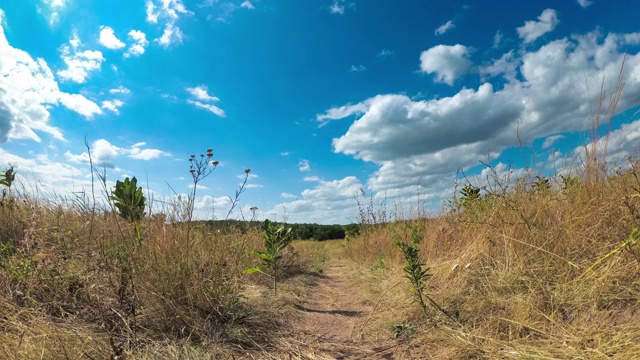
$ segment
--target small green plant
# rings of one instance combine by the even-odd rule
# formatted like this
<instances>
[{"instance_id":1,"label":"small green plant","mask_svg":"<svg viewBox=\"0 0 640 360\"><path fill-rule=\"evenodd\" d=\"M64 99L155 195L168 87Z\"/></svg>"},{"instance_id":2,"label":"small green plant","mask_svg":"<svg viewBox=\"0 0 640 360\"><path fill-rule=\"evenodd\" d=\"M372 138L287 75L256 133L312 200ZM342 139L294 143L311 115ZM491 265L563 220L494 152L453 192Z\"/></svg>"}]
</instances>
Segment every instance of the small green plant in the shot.
<instances>
[{"instance_id":1,"label":"small green plant","mask_svg":"<svg viewBox=\"0 0 640 360\"><path fill-rule=\"evenodd\" d=\"M426 283L432 275L429 272L430 268L425 266L425 264L421 262L419 246L422 240L422 235L424 228L423 224L416 225L410 224L407 226L411 232L410 236L412 240L408 241L403 239L394 231L393 235L395 238L395 244L402 250L406 264L403 269L405 276L411 285L410 290L414 296L414 300L420 305L424 315L428 317L427 305L426 300L437 309L456 323L458 322L441 307L430 297L426 293Z\"/></svg>"},{"instance_id":2,"label":"small green plant","mask_svg":"<svg viewBox=\"0 0 640 360\"><path fill-rule=\"evenodd\" d=\"M15 179L15 174L13 166L11 166L11 167L2 173L0 173L0 185L3 185L10 189L12 184ZM0 204L4 204L3 203L8 193L8 189L3 189L2 192L2 196L0 199Z\"/></svg>"},{"instance_id":3,"label":"small green plant","mask_svg":"<svg viewBox=\"0 0 640 360\"><path fill-rule=\"evenodd\" d=\"M469 208L473 203L478 201L481 197L480 192L480 188L477 187L470 184L466 184L460 191L462 196L460 199L460 205L465 209Z\"/></svg>"},{"instance_id":4,"label":"small green plant","mask_svg":"<svg viewBox=\"0 0 640 360\"><path fill-rule=\"evenodd\" d=\"M416 332L416 328L407 321L406 320L402 322L394 325L393 324L393 329L394 337L397 338L407 338L413 336Z\"/></svg>"},{"instance_id":5,"label":"small green plant","mask_svg":"<svg viewBox=\"0 0 640 360\"><path fill-rule=\"evenodd\" d=\"M540 192L545 193L550 191L551 185L550 181L547 177L536 176L536 182L535 180L532 184L533 190L535 192Z\"/></svg>"},{"instance_id":6,"label":"small green plant","mask_svg":"<svg viewBox=\"0 0 640 360\"><path fill-rule=\"evenodd\" d=\"M576 176L566 176L560 175L563 185L563 190L567 190L577 188L580 184L580 179Z\"/></svg>"},{"instance_id":7,"label":"small green plant","mask_svg":"<svg viewBox=\"0 0 640 360\"><path fill-rule=\"evenodd\" d=\"M256 251L255 253L262 261L264 263L247 269L243 272L246 274L250 274L255 272L262 271L266 268L272 272L274 295L277 295L277 274L279 262L282 258L281 252L289 245L292 239L291 234L291 228L287 228L283 225L276 225L268 220L265 220L265 228L263 232L263 235L265 251Z\"/></svg>"},{"instance_id":8,"label":"small green plant","mask_svg":"<svg viewBox=\"0 0 640 360\"><path fill-rule=\"evenodd\" d=\"M131 180L127 177L124 181L117 181L116 184L115 189L109 199L114 202L115 207L117 208L121 217L134 224L135 229L138 240L141 241L141 236L137 224L145 215L144 211L146 204L146 199L143 194L142 187L137 187L137 180L134 176Z\"/></svg>"}]
</instances>

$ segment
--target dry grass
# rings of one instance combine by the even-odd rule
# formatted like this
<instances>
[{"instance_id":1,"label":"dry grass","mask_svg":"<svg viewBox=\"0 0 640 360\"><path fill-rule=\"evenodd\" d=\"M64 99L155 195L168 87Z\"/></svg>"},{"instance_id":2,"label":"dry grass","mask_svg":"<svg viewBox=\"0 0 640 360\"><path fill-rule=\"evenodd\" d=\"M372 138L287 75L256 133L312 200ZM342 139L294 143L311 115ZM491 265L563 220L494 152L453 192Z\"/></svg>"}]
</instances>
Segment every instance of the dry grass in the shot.
<instances>
[{"instance_id":1,"label":"dry grass","mask_svg":"<svg viewBox=\"0 0 640 360\"><path fill-rule=\"evenodd\" d=\"M588 182L563 189L553 185L549 190L535 191L529 186L534 178L521 180L519 187L512 184L505 196L489 196L433 219L413 220L426 224L420 251L434 276L428 282L428 293L460 322L454 325L435 310L429 320L422 317L417 305L408 305L411 299L402 277L403 260L392 242L393 226L371 227L365 236L351 241L346 252L354 264L361 264L358 279L371 290L372 301L378 297L378 313L371 316L370 326L390 330L391 326L406 321L418 331L408 339L434 358L632 358L640 352L640 244L635 243L603 260L605 256L620 246L640 220L640 198L633 196L639 193L640 179L636 164L632 161L630 170L623 174L587 178Z\"/></svg>"}]
</instances>

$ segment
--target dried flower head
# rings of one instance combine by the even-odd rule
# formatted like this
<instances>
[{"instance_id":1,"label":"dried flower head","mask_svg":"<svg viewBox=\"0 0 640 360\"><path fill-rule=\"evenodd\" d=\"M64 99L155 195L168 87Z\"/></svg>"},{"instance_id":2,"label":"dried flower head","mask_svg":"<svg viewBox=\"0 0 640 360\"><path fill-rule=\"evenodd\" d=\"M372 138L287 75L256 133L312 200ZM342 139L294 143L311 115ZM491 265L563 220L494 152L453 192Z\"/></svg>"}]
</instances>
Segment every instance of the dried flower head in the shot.
<instances>
[{"instance_id":1,"label":"dried flower head","mask_svg":"<svg viewBox=\"0 0 640 360\"><path fill-rule=\"evenodd\" d=\"M247 174L250 173L251 170L248 168L246 169L245 170L244 172Z\"/></svg>"},{"instance_id":2,"label":"dried flower head","mask_svg":"<svg viewBox=\"0 0 640 360\"><path fill-rule=\"evenodd\" d=\"M220 163L217 161L213 161L212 164L214 166L216 166Z\"/></svg>"}]
</instances>

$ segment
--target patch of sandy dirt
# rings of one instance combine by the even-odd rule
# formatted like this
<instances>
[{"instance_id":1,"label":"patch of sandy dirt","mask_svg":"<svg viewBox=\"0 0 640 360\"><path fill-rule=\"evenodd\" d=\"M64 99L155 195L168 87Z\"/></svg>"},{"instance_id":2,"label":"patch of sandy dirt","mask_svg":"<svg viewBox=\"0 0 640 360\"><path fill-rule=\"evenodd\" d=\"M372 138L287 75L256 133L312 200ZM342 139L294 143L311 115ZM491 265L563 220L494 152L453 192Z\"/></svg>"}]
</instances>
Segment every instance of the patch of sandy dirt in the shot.
<instances>
[{"instance_id":1,"label":"patch of sandy dirt","mask_svg":"<svg viewBox=\"0 0 640 360\"><path fill-rule=\"evenodd\" d=\"M394 338L384 339L369 339L363 338L362 330L375 306L366 302L356 286L350 282L345 265L341 263L328 264L323 275L314 286L305 302L296 306L299 312L299 319L292 330L296 336L297 345L291 344L299 349L298 353L301 358L316 359L409 359L413 358L402 350Z\"/></svg>"}]
</instances>

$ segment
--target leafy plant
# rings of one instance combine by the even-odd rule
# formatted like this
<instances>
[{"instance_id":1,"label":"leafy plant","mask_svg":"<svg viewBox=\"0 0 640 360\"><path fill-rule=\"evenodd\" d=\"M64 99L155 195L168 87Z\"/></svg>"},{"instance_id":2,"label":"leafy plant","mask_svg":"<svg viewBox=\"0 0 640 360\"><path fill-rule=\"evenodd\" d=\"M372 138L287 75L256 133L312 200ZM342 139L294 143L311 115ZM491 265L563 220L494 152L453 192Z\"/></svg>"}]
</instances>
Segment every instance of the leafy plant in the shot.
<instances>
[{"instance_id":1,"label":"leafy plant","mask_svg":"<svg viewBox=\"0 0 640 360\"><path fill-rule=\"evenodd\" d=\"M283 225L276 225L268 220L265 220L265 228L263 232L263 235L265 251L256 251L255 255L261 259L263 264L249 268L244 271L245 274L249 274L267 269L271 270L273 281L274 295L277 295L277 274L279 262L282 258L281 252L289 245L292 239L291 234L291 228L287 228Z\"/></svg>"},{"instance_id":2,"label":"leafy plant","mask_svg":"<svg viewBox=\"0 0 640 360\"><path fill-rule=\"evenodd\" d=\"M536 192L547 192L549 191L551 187L550 181L547 177L536 176L537 180L532 183L533 189Z\"/></svg>"},{"instance_id":3,"label":"leafy plant","mask_svg":"<svg viewBox=\"0 0 640 360\"><path fill-rule=\"evenodd\" d=\"M414 300L420 305L426 317L428 317L427 305L426 300L437 309L456 323L458 322L450 315L431 298L425 293L427 280L433 275L429 273L430 268L425 266L425 264L421 262L419 246L422 240L422 234L424 227L421 223L420 225L407 225L411 232L411 241L407 241L399 237L396 232L393 233L395 238L395 244L402 250L406 264L403 268L405 276L411 285L410 290L414 296Z\"/></svg>"},{"instance_id":4,"label":"leafy plant","mask_svg":"<svg viewBox=\"0 0 640 360\"><path fill-rule=\"evenodd\" d=\"M3 173L0 173L3 178L0 178L0 184L9 187L11 187L12 183L15 179L15 174L14 169L15 168L11 167Z\"/></svg>"},{"instance_id":5,"label":"leafy plant","mask_svg":"<svg viewBox=\"0 0 640 360\"><path fill-rule=\"evenodd\" d=\"M462 196L460 200L460 204L461 204L463 208L467 208L473 203L477 201L481 198L480 192L480 188L477 187L470 184L466 184L460 191Z\"/></svg>"},{"instance_id":6,"label":"leafy plant","mask_svg":"<svg viewBox=\"0 0 640 360\"><path fill-rule=\"evenodd\" d=\"M121 217L134 224L138 240L141 240L141 236L137 224L137 222L141 220L145 214L144 211L146 204L146 199L143 194L142 187L137 187L137 180L134 176L131 180L127 177L124 181L117 180L115 189L109 199L114 202L115 207L117 208Z\"/></svg>"},{"instance_id":7,"label":"leafy plant","mask_svg":"<svg viewBox=\"0 0 640 360\"><path fill-rule=\"evenodd\" d=\"M12 184L15 179L15 174L13 166L12 166L4 172L0 174L0 185L4 185L8 188L10 188ZM7 195L7 189L3 189L2 192L2 198L0 198L0 203L1 205L4 201Z\"/></svg>"}]
</instances>

